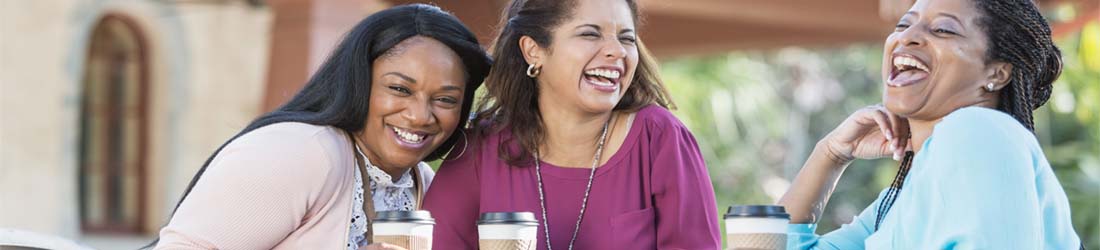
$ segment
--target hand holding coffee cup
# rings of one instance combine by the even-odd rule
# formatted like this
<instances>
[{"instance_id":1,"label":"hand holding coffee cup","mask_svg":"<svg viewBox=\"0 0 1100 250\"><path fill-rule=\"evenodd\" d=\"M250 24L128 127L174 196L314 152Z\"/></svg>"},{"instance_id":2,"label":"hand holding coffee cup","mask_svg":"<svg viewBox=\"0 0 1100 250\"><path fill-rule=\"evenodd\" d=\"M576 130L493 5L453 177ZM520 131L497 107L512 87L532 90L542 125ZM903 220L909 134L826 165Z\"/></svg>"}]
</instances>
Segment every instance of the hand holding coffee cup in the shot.
<instances>
[{"instance_id":1,"label":"hand holding coffee cup","mask_svg":"<svg viewBox=\"0 0 1100 250\"><path fill-rule=\"evenodd\" d=\"M535 218L534 214L530 212L491 212L481 214L478 221L479 243L480 250L532 250L536 249L538 222Z\"/></svg>"},{"instance_id":2,"label":"hand holding coffee cup","mask_svg":"<svg viewBox=\"0 0 1100 250\"><path fill-rule=\"evenodd\" d=\"M432 238L434 222L428 211L419 210L417 211L383 211L378 213L372 223L373 234L372 243L383 243L410 250L430 250L432 247Z\"/></svg>"},{"instance_id":3,"label":"hand holding coffee cup","mask_svg":"<svg viewBox=\"0 0 1100 250\"><path fill-rule=\"evenodd\" d=\"M738 250L785 250L787 243L787 230L790 219L783 206L765 205L746 205L744 206L730 206L724 217L729 249Z\"/></svg>"}]
</instances>

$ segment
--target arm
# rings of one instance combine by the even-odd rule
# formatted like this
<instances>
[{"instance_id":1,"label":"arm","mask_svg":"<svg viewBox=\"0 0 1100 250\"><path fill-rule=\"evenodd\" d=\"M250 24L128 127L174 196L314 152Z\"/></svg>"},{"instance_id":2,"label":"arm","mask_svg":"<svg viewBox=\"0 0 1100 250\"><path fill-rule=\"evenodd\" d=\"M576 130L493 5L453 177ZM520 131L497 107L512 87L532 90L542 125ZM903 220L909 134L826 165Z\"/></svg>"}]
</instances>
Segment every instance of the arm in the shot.
<instances>
[{"instance_id":1,"label":"arm","mask_svg":"<svg viewBox=\"0 0 1100 250\"><path fill-rule=\"evenodd\" d=\"M884 190L875 201L864 209L858 216L854 217L852 222L841 226L840 228L820 236L815 233L817 224L806 224L794 223L790 224L788 232L788 248L792 249L837 250L849 250L864 249L864 240L874 232L874 228L876 217L876 209L880 200L886 192Z\"/></svg>"},{"instance_id":2,"label":"arm","mask_svg":"<svg viewBox=\"0 0 1100 250\"><path fill-rule=\"evenodd\" d=\"M210 164L191 192L181 204L169 223L160 233L160 241L156 248L163 249L269 249L278 244L301 225L315 199L326 199L326 197L317 197L330 171L329 161L320 144L314 139L304 136L291 135L280 138L270 135L241 137L221 151Z\"/></svg>"},{"instance_id":3,"label":"arm","mask_svg":"<svg viewBox=\"0 0 1100 250\"><path fill-rule=\"evenodd\" d=\"M695 139L687 129L677 122L675 127L671 125L651 142L657 147L653 152L653 190L657 221L657 249L719 249L721 245L721 238L718 224L717 207L712 183Z\"/></svg>"},{"instance_id":4,"label":"arm","mask_svg":"<svg viewBox=\"0 0 1100 250\"><path fill-rule=\"evenodd\" d=\"M878 200L870 205L850 223L823 236L815 235L816 226L840 177L849 164L856 158L874 159L893 154L896 160L906 149L905 140L900 139L908 136L908 122L890 113L881 106L877 105L862 109L854 113L817 144L811 155L792 183L790 188L777 203L783 206L791 216L790 239L788 245L797 249L863 249L865 240L874 230L875 216Z\"/></svg>"},{"instance_id":5,"label":"arm","mask_svg":"<svg viewBox=\"0 0 1100 250\"><path fill-rule=\"evenodd\" d=\"M897 159L906 151L906 140L899 138L905 138L908 133L908 121L889 113L883 106L876 105L862 109L854 113L819 142L788 190L777 204L784 206L791 217L791 223L799 223L812 224L818 221L841 175L851 161L856 158L873 159L884 157L891 154Z\"/></svg>"},{"instance_id":6,"label":"arm","mask_svg":"<svg viewBox=\"0 0 1100 250\"><path fill-rule=\"evenodd\" d=\"M452 160L445 160L439 169L424 199L424 209L430 211L436 222L433 235L433 245L435 249L478 249L478 234L476 224L479 215L480 205L480 185L477 164L478 153L474 150L475 146L471 145L462 156Z\"/></svg>"}]
</instances>

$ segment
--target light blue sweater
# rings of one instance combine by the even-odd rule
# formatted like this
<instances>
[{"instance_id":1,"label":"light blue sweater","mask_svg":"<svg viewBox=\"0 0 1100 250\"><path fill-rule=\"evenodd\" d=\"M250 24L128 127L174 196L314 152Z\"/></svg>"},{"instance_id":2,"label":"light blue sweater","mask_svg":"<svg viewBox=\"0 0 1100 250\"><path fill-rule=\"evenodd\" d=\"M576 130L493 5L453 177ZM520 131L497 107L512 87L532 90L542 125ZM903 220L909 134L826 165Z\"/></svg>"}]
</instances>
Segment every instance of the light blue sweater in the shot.
<instances>
[{"instance_id":1,"label":"light blue sweater","mask_svg":"<svg viewBox=\"0 0 1100 250\"><path fill-rule=\"evenodd\" d=\"M788 249L1074 249L1078 249L1080 241L1071 224L1070 207L1065 193L1053 172L1034 135L1009 115L992 109L971 107L954 111L936 125L932 134L924 143L923 149L915 158L900 194L877 231L874 230L878 205L885 191L852 222L822 236L815 235L816 224L791 224Z\"/></svg>"}]
</instances>

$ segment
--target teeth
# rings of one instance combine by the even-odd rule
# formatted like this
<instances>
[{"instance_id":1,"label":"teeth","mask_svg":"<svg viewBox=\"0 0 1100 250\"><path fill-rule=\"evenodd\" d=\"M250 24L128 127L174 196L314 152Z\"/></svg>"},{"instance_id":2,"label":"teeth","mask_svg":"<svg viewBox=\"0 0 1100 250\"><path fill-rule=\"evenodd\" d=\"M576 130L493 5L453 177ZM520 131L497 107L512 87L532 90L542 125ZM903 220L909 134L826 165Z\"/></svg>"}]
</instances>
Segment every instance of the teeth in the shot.
<instances>
[{"instance_id":1,"label":"teeth","mask_svg":"<svg viewBox=\"0 0 1100 250\"><path fill-rule=\"evenodd\" d=\"M903 69L903 66L906 66L919 69L927 72L929 71L928 67L919 61L913 58L906 56L897 56L899 57L894 57L893 62L895 68L899 69Z\"/></svg>"},{"instance_id":2,"label":"teeth","mask_svg":"<svg viewBox=\"0 0 1100 250\"><path fill-rule=\"evenodd\" d=\"M422 141L426 136L408 132L396 127L393 127L393 129L400 138L405 141L414 143L418 143Z\"/></svg>"},{"instance_id":3,"label":"teeth","mask_svg":"<svg viewBox=\"0 0 1100 250\"><path fill-rule=\"evenodd\" d=\"M619 71L602 69L593 69L585 72L585 74L602 77L604 78L611 79L617 79L621 76Z\"/></svg>"}]
</instances>

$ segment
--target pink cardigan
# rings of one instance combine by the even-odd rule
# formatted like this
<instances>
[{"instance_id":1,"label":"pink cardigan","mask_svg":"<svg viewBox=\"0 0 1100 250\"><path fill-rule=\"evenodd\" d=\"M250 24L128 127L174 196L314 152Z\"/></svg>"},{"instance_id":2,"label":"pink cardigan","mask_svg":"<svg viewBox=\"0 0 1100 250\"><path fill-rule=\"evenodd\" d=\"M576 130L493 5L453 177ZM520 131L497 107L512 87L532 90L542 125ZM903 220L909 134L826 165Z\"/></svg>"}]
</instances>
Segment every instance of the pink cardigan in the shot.
<instances>
[{"instance_id":1,"label":"pink cardigan","mask_svg":"<svg viewBox=\"0 0 1100 250\"><path fill-rule=\"evenodd\" d=\"M336 128L298 123L279 123L260 128L243 135L226 146L214 159L193 190L180 206L167 226L160 231L160 241L155 249L346 249L351 216L355 166L352 145L343 131Z\"/></svg>"}]
</instances>

